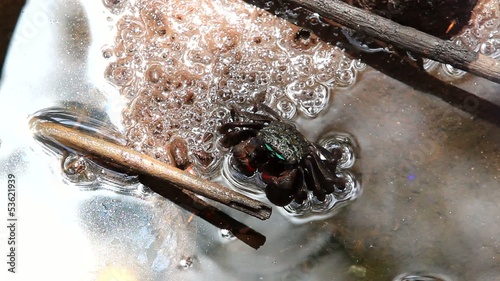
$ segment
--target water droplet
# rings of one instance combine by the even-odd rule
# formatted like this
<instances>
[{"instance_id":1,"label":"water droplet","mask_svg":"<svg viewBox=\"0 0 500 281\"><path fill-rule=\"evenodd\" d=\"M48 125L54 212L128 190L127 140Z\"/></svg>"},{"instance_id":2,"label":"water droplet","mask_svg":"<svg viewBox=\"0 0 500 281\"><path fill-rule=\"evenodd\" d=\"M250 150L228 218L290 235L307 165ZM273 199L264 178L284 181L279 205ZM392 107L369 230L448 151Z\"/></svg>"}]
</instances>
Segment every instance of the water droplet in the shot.
<instances>
[{"instance_id":1,"label":"water droplet","mask_svg":"<svg viewBox=\"0 0 500 281\"><path fill-rule=\"evenodd\" d=\"M96 180L96 176L89 167L89 163L88 163L86 158L84 157L72 154L70 154L62 159L62 170L67 179L74 183L78 183L86 185L91 183Z\"/></svg>"}]
</instances>

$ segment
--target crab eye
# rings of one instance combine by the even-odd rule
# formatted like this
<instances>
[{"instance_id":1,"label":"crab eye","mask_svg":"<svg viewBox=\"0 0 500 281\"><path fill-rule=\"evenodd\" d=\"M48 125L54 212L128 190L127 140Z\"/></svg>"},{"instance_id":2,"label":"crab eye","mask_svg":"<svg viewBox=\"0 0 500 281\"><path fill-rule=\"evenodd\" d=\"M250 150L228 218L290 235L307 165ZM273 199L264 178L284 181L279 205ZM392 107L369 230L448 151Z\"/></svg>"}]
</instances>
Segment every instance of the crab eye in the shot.
<instances>
[{"instance_id":1,"label":"crab eye","mask_svg":"<svg viewBox=\"0 0 500 281\"><path fill-rule=\"evenodd\" d=\"M271 155L279 159L280 160L285 160L285 157L281 154L276 151L268 144L264 144L265 148L271 153Z\"/></svg>"}]
</instances>

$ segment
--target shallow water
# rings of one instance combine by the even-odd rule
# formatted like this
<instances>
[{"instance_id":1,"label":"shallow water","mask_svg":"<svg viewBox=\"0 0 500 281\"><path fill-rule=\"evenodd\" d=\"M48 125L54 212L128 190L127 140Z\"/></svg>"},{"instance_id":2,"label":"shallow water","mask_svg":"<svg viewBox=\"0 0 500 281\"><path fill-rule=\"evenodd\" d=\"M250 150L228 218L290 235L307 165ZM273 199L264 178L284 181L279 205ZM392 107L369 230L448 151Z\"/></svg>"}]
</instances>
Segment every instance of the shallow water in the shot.
<instances>
[{"instance_id":1,"label":"shallow water","mask_svg":"<svg viewBox=\"0 0 500 281\"><path fill-rule=\"evenodd\" d=\"M363 190L360 196L329 218L318 217L314 220L293 220L284 210L275 208L270 220L261 222L234 211L227 210L231 215L266 235L266 244L256 251L218 229L180 209L168 201L148 193L126 192L140 187L132 183L118 192L105 182L97 182L97 189L76 185L61 172L61 166L56 156L49 154L33 139L28 127L28 116L41 109L58 106L111 123L127 136L128 125L122 112L132 97L120 93L121 88L110 84L105 71L113 59L113 47L121 10L71 1L31 1L26 8L15 35L2 82L0 116L3 120L0 141L1 179L12 173L18 178L18 274L5 280L24 280L30 277L81 280L159 280L170 279L201 280L226 278L244 280L423 280L425 275L448 280L495 280L500 274L500 241L498 237L500 218L500 133L498 125L477 117L487 101L500 106L500 86L481 79L465 76L452 83L482 98L472 96L459 106L451 106L433 92L427 93L413 89L369 67L357 72L354 85L343 87L342 80L334 80L327 104L312 118L297 106L293 115L298 127L310 140L319 141L332 133L347 134L354 139L356 150L355 172ZM279 108L279 94L273 94L268 103ZM282 109L290 108L290 95L282 95L289 103L281 103ZM7 232L1 231L1 239L6 242ZM277 26L287 28L287 23L277 21ZM2 242L2 253L8 251Z\"/></svg>"}]
</instances>

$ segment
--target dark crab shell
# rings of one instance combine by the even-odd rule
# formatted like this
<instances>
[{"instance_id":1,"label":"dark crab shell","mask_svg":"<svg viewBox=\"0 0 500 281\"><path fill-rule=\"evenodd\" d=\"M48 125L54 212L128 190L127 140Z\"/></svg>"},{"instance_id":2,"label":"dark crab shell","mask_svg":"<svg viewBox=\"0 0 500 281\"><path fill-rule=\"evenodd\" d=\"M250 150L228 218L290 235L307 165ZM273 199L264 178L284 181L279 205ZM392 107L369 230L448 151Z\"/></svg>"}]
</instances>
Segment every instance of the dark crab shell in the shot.
<instances>
[{"instance_id":1,"label":"dark crab shell","mask_svg":"<svg viewBox=\"0 0 500 281\"><path fill-rule=\"evenodd\" d=\"M269 151L275 153L275 157L289 164L296 164L301 161L304 154L304 150L308 143L294 125L276 121L272 121L269 125L261 129L257 135L257 138L261 139L264 144Z\"/></svg>"}]
</instances>

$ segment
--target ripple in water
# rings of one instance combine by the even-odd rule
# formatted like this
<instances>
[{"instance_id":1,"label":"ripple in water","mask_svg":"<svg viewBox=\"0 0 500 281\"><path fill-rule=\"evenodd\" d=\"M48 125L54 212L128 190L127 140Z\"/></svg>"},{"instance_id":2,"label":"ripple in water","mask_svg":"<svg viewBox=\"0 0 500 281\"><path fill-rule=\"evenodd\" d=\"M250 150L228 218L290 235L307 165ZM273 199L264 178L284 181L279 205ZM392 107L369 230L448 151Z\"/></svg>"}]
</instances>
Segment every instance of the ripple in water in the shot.
<instances>
[{"instance_id":1,"label":"ripple in water","mask_svg":"<svg viewBox=\"0 0 500 281\"><path fill-rule=\"evenodd\" d=\"M450 281L452 280L447 278L441 275L431 274L422 273L414 274L409 274L405 273L400 275L394 279L392 280L395 281Z\"/></svg>"},{"instance_id":2,"label":"ripple in water","mask_svg":"<svg viewBox=\"0 0 500 281\"><path fill-rule=\"evenodd\" d=\"M296 223L301 223L313 220L325 219L334 215L336 210L350 201L354 200L361 193L361 188L353 173L349 169L355 164L354 146L354 142L350 136L342 133L329 135L318 143L330 152L337 148L342 152L342 156L336 170L336 175L344 180L346 184L344 189L335 188L334 192L326 195L325 201L319 201L310 190L306 199L300 204L294 201L290 204L279 209L282 213ZM242 174L233 162L234 158L228 154L225 158L222 170L222 176L229 184L234 189L251 197L261 199L265 198L265 190L266 186L258 172L249 177Z\"/></svg>"},{"instance_id":3,"label":"ripple in water","mask_svg":"<svg viewBox=\"0 0 500 281\"><path fill-rule=\"evenodd\" d=\"M325 201L320 201L309 192L307 199L301 204L294 202L284 207L280 211L284 214L290 217L293 222L297 223L301 223L329 218L335 214L338 209L350 201L354 200L361 193L361 188L359 183L351 172L347 171L343 171L337 174L340 178L344 179L346 183L345 189L341 190L336 189L333 193L327 195Z\"/></svg>"},{"instance_id":4,"label":"ripple in water","mask_svg":"<svg viewBox=\"0 0 500 281\"><path fill-rule=\"evenodd\" d=\"M98 163L84 155L76 154L70 149L50 139L45 139L35 133L37 140L41 142L46 152L60 158L61 164L59 167L64 180L67 184L86 190L92 190L100 188L108 189L115 192L128 194L141 195L146 195L146 190L139 188L136 177L127 175L104 167ZM111 124L105 121L104 113L95 111L79 112L61 108L51 108L36 112L30 122L32 128L38 122L55 122L109 141L118 144L123 144L124 142L118 131L113 128Z\"/></svg>"}]
</instances>

